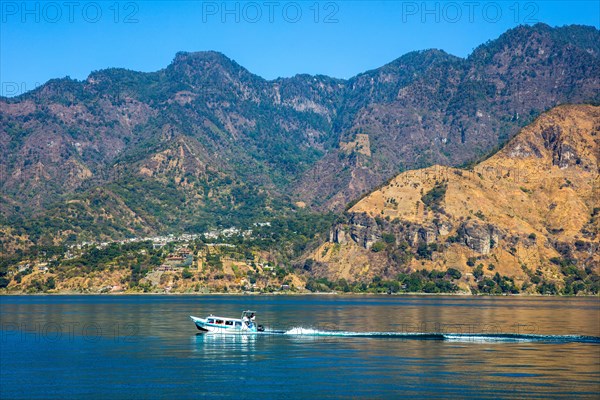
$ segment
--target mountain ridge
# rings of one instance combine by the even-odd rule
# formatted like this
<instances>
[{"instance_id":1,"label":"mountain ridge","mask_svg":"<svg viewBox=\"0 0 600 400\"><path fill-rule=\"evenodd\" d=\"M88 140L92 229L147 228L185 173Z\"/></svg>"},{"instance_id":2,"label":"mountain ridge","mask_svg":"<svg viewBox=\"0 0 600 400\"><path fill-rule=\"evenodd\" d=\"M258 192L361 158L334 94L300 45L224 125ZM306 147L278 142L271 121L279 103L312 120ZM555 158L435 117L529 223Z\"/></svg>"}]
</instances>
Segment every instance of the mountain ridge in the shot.
<instances>
[{"instance_id":1,"label":"mountain ridge","mask_svg":"<svg viewBox=\"0 0 600 400\"><path fill-rule=\"evenodd\" d=\"M249 206L248 215L273 218L282 213L295 213L299 203L316 212L343 209L347 203L377 186L399 171L434 164L457 165L471 161L506 141L532 117L559 102L600 102L597 60L599 31L592 27L551 28L544 25L518 27L481 46L465 59L435 49L408 53L380 67L345 80L319 75L299 75L266 81L219 52L177 53L172 63L157 72L144 73L115 68L92 72L84 82L60 78L15 98L0 98L0 206L4 224L34 233L33 238L55 233L56 225L73 226L78 234L87 231L68 201L95 197L104 188L139 215L146 215L141 226L123 220L111 228L96 215L90 215L107 237L193 228L201 217L204 226L251 224L248 218L226 220L216 217L225 210ZM146 192L147 201L140 204L133 182ZM100 205L104 213L122 215L109 203ZM507 56L515 56L516 62L506 63ZM255 200L245 202L244 192ZM123 223L129 227L120 231L117 225ZM39 227L27 225L28 218ZM492 57L482 55L487 48ZM170 194L162 200L160 192Z\"/></svg>"}]
</instances>

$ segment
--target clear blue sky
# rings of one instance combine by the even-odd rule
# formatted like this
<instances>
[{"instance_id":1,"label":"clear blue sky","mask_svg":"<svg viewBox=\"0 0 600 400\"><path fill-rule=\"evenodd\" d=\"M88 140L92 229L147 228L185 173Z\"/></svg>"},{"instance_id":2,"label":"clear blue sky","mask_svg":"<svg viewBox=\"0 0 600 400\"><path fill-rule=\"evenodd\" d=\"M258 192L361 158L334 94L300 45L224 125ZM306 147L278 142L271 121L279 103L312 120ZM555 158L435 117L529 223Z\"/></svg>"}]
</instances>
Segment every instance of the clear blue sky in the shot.
<instances>
[{"instance_id":1,"label":"clear blue sky","mask_svg":"<svg viewBox=\"0 0 600 400\"><path fill-rule=\"evenodd\" d=\"M466 56L478 45L519 24L546 23L553 26L580 24L600 27L600 1L489 1L467 0L430 2L414 1L273 1L237 2L207 1L75 1L33 2L0 0L0 80L2 95L13 95L30 89L52 78L68 76L84 80L91 71L109 67L121 67L142 71L155 71L169 64L177 51L217 50L223 53L254 73L268 79L292 76L299 73L320 74L343 78L380 66L412 50L438 48L458 56Z\"/></svg>"}]
</instances>

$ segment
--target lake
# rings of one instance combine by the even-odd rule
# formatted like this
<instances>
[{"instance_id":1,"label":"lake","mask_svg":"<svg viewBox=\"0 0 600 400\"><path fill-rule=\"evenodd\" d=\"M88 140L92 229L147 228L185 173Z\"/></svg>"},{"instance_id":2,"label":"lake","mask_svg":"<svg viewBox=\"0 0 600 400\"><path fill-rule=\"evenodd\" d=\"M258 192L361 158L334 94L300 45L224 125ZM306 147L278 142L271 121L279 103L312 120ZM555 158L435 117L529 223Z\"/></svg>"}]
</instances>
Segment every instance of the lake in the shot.
<instances>
[{"instance_id":1,"label":"lake","mask_svg":"<svg viewBox=\"0 0 600 400\"><path fill-rule=\"evenodd\" d=\"M225 296L128 295L112 296L0 296L0 399L209 398L401 398L599 398L600 385L600 300L596 298L427 296ZM257 323L287 333L250 336L204 335L198 333L188 315L203 317L209 314L238 317L244 309L257 310Z\"/></svg>"}]
</instances>

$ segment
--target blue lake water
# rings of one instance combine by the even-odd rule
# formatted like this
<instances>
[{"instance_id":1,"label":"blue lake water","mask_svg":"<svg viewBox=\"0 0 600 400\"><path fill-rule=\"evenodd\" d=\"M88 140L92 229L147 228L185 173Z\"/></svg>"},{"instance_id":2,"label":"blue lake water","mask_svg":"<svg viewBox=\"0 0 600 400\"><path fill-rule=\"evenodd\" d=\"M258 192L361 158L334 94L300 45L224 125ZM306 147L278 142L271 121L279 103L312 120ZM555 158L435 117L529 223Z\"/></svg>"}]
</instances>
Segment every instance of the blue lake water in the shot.
<instances>
[{"instance_id":1,"label":"blue lake water","mask_svg":"<svg viewBox=\"0 0 600 400\"><path fill-rule=\"evenodd\" d=\"M599 398L600 388L600 299L594 298L388 296L4 296L0 297L0 399L129 398L316 398L528 398ZM259 323L287 333L250 336L205 335L198 334L188 315L204 317L209 314L238 317L243 309L256 309Z\"/></svg>"}]
</instances>

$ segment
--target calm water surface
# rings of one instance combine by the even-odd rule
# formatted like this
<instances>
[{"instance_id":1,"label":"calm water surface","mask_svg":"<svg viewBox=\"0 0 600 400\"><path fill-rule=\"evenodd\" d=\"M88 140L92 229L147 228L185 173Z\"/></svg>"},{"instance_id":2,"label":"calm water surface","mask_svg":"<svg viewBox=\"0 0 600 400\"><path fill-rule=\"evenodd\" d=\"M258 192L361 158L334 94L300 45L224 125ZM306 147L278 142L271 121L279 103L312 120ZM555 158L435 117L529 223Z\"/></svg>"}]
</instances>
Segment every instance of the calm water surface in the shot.
<instances>
[{"instance_id":1,"label":"calm water surface","mask_svg":"<svg viewBox=\"0 0 600 400\"><path fill-rule=\"evenodd\" d=\"M598 398L600 394L600 340L579 340L577 336L563 336L557 340L555 335L600 336L600 300L596 298L430 297L232 296L2 296L0 302L0 399L97 398L283 398L455 398ZM188 315L205 316L210 313L238 317L242 309L256 309L259 322L275 329L306 333L252 336L214 336L198 334ZM448 336L443 340L418 339L412 336L370 336L370 332L414 333L419 332L462 333L459 337ZM333 336L322 336L333 331L340 333ZM359 337L347 332L364 333ZM515 334L511 340L505 334Z\"/></svg>"}]
</instances>

